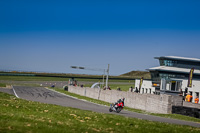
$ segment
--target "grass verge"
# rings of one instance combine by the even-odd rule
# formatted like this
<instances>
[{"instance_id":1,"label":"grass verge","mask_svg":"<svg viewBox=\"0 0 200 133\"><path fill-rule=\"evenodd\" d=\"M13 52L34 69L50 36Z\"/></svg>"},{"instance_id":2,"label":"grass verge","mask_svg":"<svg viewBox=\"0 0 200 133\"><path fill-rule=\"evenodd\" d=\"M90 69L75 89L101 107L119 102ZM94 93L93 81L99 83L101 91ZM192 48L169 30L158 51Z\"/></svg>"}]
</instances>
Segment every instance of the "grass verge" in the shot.
<instances>
[{"instance_id":1,"label":"grass verge","mask_svg":"<svg viewBox=\"0 0 200 133\"><path fill-rule=\"evenodd\" d=\"M70 132L74 133L81 132L79 133L94 132L106 132L110 133L116 132L114 133L123 132L146 132L150 133L159 132L187 132L196 133L200 131L200 129L188 126L175 125L171 124L155 122L137 119L124 117L122 116L91 112L92 111L87 111L66 107L58 106L56 105L46 104L18 99L13 96L0 92L0 132L50 132L48 133L55 132Z\"/></svg>"},{"instance_id":2,"label":"grass verge","mask_svg":"<svg viewBox=\"0 0 200 133\"><path fill-rule=\"evenodd\" d=\"M6 84L2 83L0 83L0 87L6 87Z\"/></svg>"}]
</instances>

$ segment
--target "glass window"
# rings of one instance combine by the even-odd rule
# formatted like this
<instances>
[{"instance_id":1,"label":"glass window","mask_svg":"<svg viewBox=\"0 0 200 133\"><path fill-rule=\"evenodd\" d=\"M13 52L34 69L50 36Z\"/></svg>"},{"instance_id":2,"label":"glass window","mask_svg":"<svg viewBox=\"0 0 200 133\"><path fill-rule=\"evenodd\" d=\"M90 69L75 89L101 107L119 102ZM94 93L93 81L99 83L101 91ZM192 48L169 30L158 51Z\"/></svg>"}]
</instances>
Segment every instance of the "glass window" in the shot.
<instances>
[{"instance_id":1,"label":"glass window","mask_svg":"<svg viewBox=\"0 0 200 133\"><path fill-rule=\"evenodd\" d=\"M176 87L176 81L171 81L171 91L175 91Z\"/></svg>"},{"instance_id":2,"label":"glass window","mask_svg":"<svg viewBox=\"0 0 200 133\"><path fill-rule=\"evenodd\" d=\"M179 91L181 89L182 83L183 82L177 81L176 86L176 91Z\"/></svg>"}]
</instances>

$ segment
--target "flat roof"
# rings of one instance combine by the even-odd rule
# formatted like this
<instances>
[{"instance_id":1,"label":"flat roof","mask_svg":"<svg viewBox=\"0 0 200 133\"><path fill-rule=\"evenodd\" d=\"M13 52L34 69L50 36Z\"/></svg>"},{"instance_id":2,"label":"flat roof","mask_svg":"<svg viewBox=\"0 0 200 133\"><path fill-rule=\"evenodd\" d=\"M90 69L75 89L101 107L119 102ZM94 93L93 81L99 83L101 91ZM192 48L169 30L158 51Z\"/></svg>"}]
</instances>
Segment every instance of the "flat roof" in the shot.
<instances>
[{"instance_id":1,"label":"flat roof","mask_svg":"<svg viewBox=\"0 0 200 133\"><path fill-rule=\"evenodd\" d=\"M200 62L200 59L196 58L180 57L178 56L163 56L159 57L155 57L155 59L160 59L164 58L165 59L169 59L182 60L189 61Z\"/></svg>"},{"instance_id":2,"label":"flat roof","mask_svg":"<svg viewBox=\"0 0 200 133\"><path fill-rule=\"evenodd\" d=\"M164 66L157 66L159 67L155 67L147 69L147 70L152 71L157 71L155 70L160 71L173 72L184 73L188 73L189 74L191 69L183 68L174 67ZM193 74L197 74L200 75L200 70L194 69L194 70Z\"/></svg>"}]
</instances>

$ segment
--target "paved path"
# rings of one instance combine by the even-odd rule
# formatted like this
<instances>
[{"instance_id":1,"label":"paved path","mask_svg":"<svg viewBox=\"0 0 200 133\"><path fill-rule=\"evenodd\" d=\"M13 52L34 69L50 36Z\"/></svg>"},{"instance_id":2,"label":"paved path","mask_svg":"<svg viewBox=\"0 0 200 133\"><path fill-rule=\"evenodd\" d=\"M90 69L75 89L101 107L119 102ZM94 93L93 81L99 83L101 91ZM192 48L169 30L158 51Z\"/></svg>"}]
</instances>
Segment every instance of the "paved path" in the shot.
<instances>
[{"instance_id":1,"label":"paved path","mask_svg":"<svg viewBox=\"0 0 200 133\"><path fill-rule=\"evenodd\" d=\"M8 93L9 94L14 95L13 89L4 88L0 88L0 92Z\"/></svg>"},{"instance_id":2,"label":"paved path","mask_svg":"<svg viewBox=\"0 0 200 133\"><path fill-rule=\"evenodd\" d=\"M77 108L84 110L88 110L96 112L111 114L114 114L129 117L136 118L153 121L164 122L173 124L186 125L187 125L200 128L200 123L191 122L179 120L171 119L160 117L149 115L141 114L123 110L119 113L109 112L109 107L105 106L99 105L85 101L74 98L48 89L40 87L33 87L17 86L13 86L14 90L19 98L25 99L28 100L41 102L46 103L53 104L70 107ZM1 92L1 88L0 90Z\"/></svg>"}]
</instances>

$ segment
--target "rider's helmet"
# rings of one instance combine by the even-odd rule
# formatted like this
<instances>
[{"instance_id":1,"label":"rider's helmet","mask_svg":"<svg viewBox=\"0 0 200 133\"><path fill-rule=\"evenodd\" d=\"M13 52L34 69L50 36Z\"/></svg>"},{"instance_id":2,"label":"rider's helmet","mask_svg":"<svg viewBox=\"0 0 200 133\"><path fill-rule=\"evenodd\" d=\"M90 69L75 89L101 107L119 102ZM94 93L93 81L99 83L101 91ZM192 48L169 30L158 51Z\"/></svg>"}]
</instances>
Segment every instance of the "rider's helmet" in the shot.
<instances>
[{"instance_id":1,"label":"rider's helmet","mask_svg":"<svg viewBox=\"0 0 200 133\"><path fill-rule=\"evenodd\" d=\"M123 101L120 99L119 98L118 103L121 103Z\"/></svg>"}]
</instances>

